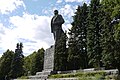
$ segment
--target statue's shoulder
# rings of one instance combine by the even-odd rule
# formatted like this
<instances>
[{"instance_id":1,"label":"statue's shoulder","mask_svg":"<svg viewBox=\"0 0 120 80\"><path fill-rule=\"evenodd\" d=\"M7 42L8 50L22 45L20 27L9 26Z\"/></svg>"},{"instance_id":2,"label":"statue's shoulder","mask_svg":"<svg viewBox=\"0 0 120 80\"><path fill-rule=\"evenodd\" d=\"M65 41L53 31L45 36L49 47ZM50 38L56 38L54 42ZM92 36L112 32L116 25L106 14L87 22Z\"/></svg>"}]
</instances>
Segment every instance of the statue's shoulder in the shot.
<instances>
[{"instance_id":1,"label":"statue's shoulder","mask_svg":"<svg viewBox=\"0 0 120 80\"><path fill-rule=\"evenodd\" d=\"M62 18L62 15L60 14L57 16L60 18Z\"/></svg>"}]
</instances>

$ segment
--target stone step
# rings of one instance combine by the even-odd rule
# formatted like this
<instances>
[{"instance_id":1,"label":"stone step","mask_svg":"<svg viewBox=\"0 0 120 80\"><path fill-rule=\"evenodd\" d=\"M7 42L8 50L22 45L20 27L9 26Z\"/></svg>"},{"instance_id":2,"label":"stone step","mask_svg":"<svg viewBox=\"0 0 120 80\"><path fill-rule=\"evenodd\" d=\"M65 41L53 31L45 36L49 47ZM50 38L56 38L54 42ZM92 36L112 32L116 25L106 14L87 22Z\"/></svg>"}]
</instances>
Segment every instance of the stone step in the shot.
<instances>
[{"instance_id":1,"label":"stone step","mask_svg":"<svg viewBox=\"0 0 120 80\"><path fill-rule=\"evenodd\" d=\"M47 79L48 77L48 75L36 75L36 78L39 79Z\"/></svg>"},{"instance_id":2,"label":"stone step","mask_svg":"<svg viewBox=\"0 0 120 80\"><path fill-rule=\"evenodd\" d=\"M80 80L77 78L56 78L54 79L13 79L16 80Z\"/></svg>"},{"instance_id":3,"label":"stone step","mask_svg":"<svg viewBox=\"0 0 120 80\"><path fill-rule=\"evenodd\" d=\"M47 79L48 77L48 75L37 75L33 76L29 76L29 79Z\"/></svg>"},{"instance_id":4,"label":"stone step","mask_svg":"<svg viewBox=\"0 0 120 80\"><path fill-rule=\"evenodd\" d=\"M54 79L45 79L48 80L80 80L77 78L56 78Z\"/></svg>"},{"instance_id":5,"label":"stone step","mask_svg":"<svg viewBox=\"0 0 120 80\"><path fill-rule=\"evenodd\" d=\"M44 71L40 72L37 72L36 75L50 75L51 73L51 71Z\"/></svg>"}]
</instances>

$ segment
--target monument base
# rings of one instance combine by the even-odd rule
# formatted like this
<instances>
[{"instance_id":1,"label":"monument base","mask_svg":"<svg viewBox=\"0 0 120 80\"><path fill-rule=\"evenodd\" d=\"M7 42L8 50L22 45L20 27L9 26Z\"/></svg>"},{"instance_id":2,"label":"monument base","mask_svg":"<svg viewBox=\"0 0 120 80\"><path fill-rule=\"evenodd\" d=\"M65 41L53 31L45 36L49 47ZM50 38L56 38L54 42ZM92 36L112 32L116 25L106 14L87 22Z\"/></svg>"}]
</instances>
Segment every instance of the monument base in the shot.
<instances>
[{"instance_id":1,"label":"monument base","mask_svg":"<svg viewBox=\"0 0 120 80\"><path fill-rule=\"evenodd\" d=\"M35 76L29 76L29 79L35 79L46 80L47 79L49 75L53 74L53 71L44 71L44 70L41 72L37 72Z\"/></svg>"},{"instance_id":2,"label":"monument base","mask_svg":"<svg viewBox=\"0 0 120 80\"><path fill-rule=\"evenodd\" d=\"M44 54L44 67L42 72L37 72L36 75L32 76L29 76L30 79L41 79L42 80L43 79L44 80L48 78L48 76L56 72L52 71L54 70L54 46L49 47L51 48L46 49L45 53Z\"/></svg>"}]
</instances>

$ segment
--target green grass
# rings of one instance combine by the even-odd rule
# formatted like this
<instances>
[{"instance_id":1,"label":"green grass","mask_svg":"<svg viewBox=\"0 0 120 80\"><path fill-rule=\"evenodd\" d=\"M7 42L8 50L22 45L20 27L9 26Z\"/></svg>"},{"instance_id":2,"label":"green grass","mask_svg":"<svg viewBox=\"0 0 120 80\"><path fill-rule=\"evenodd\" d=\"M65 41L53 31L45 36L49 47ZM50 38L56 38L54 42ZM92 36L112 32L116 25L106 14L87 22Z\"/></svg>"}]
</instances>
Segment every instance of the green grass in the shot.
<instances>
[{"instance_id":1,"label":"green grass","mask_svg":"<svg viewBox=\"0 0 120 80\"><path fill-rule=\"evenodd\" d=\"M120 80L116 78L118 77L114 76L105 76L105 72L103 71L98 71L96 72L82 72L74 73L64 74L60 74L50 75L49 78L69 78L76 77L80 80L109 80L111 79L116 80Z\"/></svg>"},{"instance_id":2,"label":"green grass","mask_svg":"<svg viewBox=\"0 0 120 80\"><path fill-rule=\"evenodd\" d=\"M74 77L79 77L86 76L84 77L90 76L101 75L105 75L105 72L101 71L97 72L82 72L74 73L64 74L60 74L50 75L49 78L61 78Z\"/></svg>"},{"instance_id":3,"label":"green grass","mask_svg":"<svg viewBox=\"0 0 120 80\"><path fill-rule=\"evenodd\" d=\"M18 77L17 79L29 79L28 76L20 76L22 77Z\"/></svg>"},{"instance_id":4,"label":"green grass","mask_svg":"<svg viewBox=\"0 0 120 80\"><path fill-rule=\"evenodd\" d=\"M106 73L103 71L98 71L96 72L79 72L75 73L63 74L58 74L50 75L49 78L71 78L75 77L79 79L80 80L111 80L109 79L116 80L120 80L120 75L119 77L117 76L110 75L111 76L106 75L108 76L105 76ZM28 77L26 76L22 76L17 79L28 79Z\"/></svg>"}]
</instances>

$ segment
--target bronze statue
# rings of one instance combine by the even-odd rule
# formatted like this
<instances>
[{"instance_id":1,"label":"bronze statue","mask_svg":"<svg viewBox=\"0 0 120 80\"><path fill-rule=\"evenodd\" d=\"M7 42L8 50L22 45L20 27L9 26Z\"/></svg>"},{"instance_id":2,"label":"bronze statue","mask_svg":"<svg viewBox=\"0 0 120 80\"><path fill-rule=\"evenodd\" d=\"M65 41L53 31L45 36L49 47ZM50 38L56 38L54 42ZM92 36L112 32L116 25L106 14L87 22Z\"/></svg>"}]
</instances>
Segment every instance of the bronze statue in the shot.
<instances>
[{"instance_id":1,"label":"bronze statue","mask_svg":"<svg viewBox=\"0 0 120 80\"><path fill-rule=\"evenodd\" d=\"M51 32L53 33L55 42L58 41L64 32L62 29L62 24L64 23L64 19L63 19L62 15L58 14L58 10L55 10L54 13L54 15L51 21Z\"/></svg>"}]
</instances>

